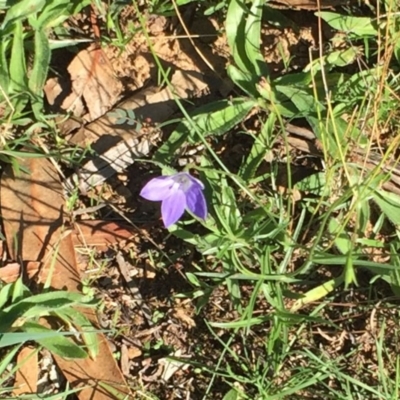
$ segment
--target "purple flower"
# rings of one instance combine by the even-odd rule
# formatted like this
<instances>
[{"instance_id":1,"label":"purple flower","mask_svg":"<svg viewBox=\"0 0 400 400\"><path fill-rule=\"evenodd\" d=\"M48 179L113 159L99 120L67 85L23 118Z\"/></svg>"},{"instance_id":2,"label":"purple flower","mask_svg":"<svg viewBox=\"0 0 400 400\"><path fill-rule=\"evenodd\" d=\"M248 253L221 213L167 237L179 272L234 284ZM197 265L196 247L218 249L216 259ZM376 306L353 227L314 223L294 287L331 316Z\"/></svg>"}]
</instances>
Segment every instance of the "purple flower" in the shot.
<instances>
[{"instance_id":1,"label":"purple flower","mask_svg":"<svg viewBox=\"0 0 400 400\"><path fill-rule=\"evenodd\" d=\"M199 218L205 219L207 215L207 207L205 198L203 193L204 187L201 181L193 177L188 172L181 172L170 176L163 176L151 179L143 188L139 194L144 198L151 201L162 201L161 210L162 217L164 224L167 228L177 222L182 216L186 208Z\"/></svg>"}]
</instances>

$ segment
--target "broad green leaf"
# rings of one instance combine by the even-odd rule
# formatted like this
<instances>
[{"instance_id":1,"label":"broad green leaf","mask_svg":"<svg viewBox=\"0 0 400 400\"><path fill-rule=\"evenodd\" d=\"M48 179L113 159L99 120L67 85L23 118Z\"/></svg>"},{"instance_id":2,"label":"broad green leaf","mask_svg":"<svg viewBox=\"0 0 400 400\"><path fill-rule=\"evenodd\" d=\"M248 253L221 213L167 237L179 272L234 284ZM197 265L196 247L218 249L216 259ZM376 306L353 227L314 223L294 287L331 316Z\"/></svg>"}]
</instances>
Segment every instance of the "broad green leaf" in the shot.
<instances>
[{"instance_id":1,"label":"broad green leaf","mask_svg":"<svg viewBox=\"0 0 400 400\"><path fill-rule=\"evenodd\" d=\"M32 106L37 119L41 119L41 114L43 106L43 88L47 78L47 75L50 62L51 53L47 36L43 30L35 30L34 46L35 44L34 58L32 70L29 80L29 87L33 95Z\"/></svg>"},{"instance_id":2,"label":"broad green leaf","mask_svg":"<svg viewBox=\"0 0 400 400\"><path fill-rule=\"evenodd\" d=\"M0 43L0 84L2 91L0 91L0 99L4 99L4 94L8 94L9 90L9 72L8 65L9 59L8 61L7 53L9 49L10 43L10 38L3 37Z\"/></svg>"},{"instance_id":3,"label":"broad green leaf","mask_svg":"<svg viewBox=\"0 0 400 400\"><path fill-rule=\"evenodd\" d=\"M345 255L349 254L351 252L352 248L351 238L349 236L345 231L340 223L336 218L332 217L329 221L328 228L330 234L334 237L334 241L335 245L342 254Z\"/></svg>"},{"instance_id":4,"label":"broad green leaf","mask_svg":"<svg viewBox=\"0 0 400 400\"><path fill-rule=\"evenodd\" d=\"M312 76L310 72L306 71L307 72L302 72L296 73L286 74L275 79L274 80L274 85L281 86L288 86L290 87L295 86L303 88L308 87L312 82Z\"/></svg>"},{"instance_id":5,"label":"broad green leaf","mask_svg":"<svg viewBox=\"0 0 400 400\"><path fill-rule=\"evenodd\" d=\"M13 40L11 56L10 61L10 69L9 67L11 81L10 84L10 92L22 92L27 90L27 82L26 71L25 54L23 36L23 27L20 21L15 24L13 35Z\"/></svg>"},{"instance_id":6,"label":"broad green leaf","mask_svg":"<svg viewBox=\"0 0 400 400\"><path fill-rule=\"evenodd\" d=\"M378 26L375 19L368 17L357 17L338 14L333 12L324 11L322 12L316 12L315 15L320 17L326 22L333 28L337 30L356 35L361 37L370 36L377 36L378 32Z\"/></svg>"},{"instance_id":7,"label":"broad green leaf","mask_svg":"<svg viewBox=\"0 0 400 400\"><path fill-rule=\"evenodd\" d=\"M324 70L329 71L336 67L343 67L353 63L356 59L360 52L360 50L356 47L350 47L348 48L334 51L322 57L322 63L320 58L314 60L305 67L304 72L311 71L314 75L318 72L324 67ZM328 87L334 89L334 87L327 82ZM329 74L323 77L328 80ZM329 81L333 81L330 78Z\"/></svg>"},{"instance_id":8,"label":"broad green leaf","mask_svg":"<svg viewBox=\"0 0 400 400\"><path fill-rule=\"evenodd\" d=\"M48 315L52 312L57 311L65 307L70 307L74 305L87 306L93 306L93 303L89 303L89 297L76 293L61 291L44 293L26 298L0 311L0 332L8 332L8 331L12 325L19 321L21 322L27 319L41 317L39 316Z\"/></svg>"},{"instance_id":9,"label":"broad green leaf","mask_svg":"<svg viewBox=\"0 0 400 400\"><path fill-rule=\"evenodd\" d=\"M384 191L385 190L377 189L373 197L373 200L390 221L395 225L400 226L400 196L396 195L396 194Z\"/></svg>"},{"instance_id":10,"label":"broad green leaf","mask_svg":"<svg viewBox=\"0 0 400 400\"><path fill-rule=\"evenodd\" d=\"M29 90L28 88L25 58L25 51L23 37L23 29L21 20L14 23L14 34L11 53L9 69L10 78L8 92L8 96L16 95L12 101L15 114L18 115L25 107L28 101Z\"/></svg>"},{"instance_id":11,"label":"broad green leaf","mask_svg":"<svg viewBox=\"0 0 400 400\"><path fill-rule=\"evenodd\" d=\"M228 75L233 82L242 90L248 95L254 98L258 98L258 92L254 84L253 79L250 73L244 72L239 69L233 65L229 65L227 69Z\"/></svg>"},{"instance_id":12,"label":"broad green leaf","mask_svg":"<svg viewBox=\"0 0 400 400\"><path fill-rule=\"evenodd\" d=\"M222 100L200 108L196 112L192 117L193 121L196 125L202 137L222 135L227 132L243 120L243 119L251 109L258 104L255 100L244 98L237 98L232 101ZM201 140L197 134L193 132L192 125L189 121L184 121L178 125L176 129L156 153L154 157L156 161L164 163L168 162L173 158L174 154L182 145L186 141L193 143L197 143Z\"/></svg>"},{"instance_id":13,"label":"broad green leaf","mask_svg":"<svg viewBox=\"0 0 400 400\"><path fill-rule=\"evenodd\" d=\"M54 336L50 338L36 338L36 342L53 353L60 356L64 358L69 358L73 359L76 358L80 359L87 358L87 353L79 346L72 341L68 339L61 333L60 335ZM39 324L32 322L26 322L21 328L26 332L32 334L49 332L54 333L54 332L47 328Z\"/></svg>"},{"instance_id":14,"label":"broad green leaf","mask_svg":"<svg viewBox=\"0 0 400 400\"><path fill-rule=\"evenodd\" d=\"M81 312L73 308L71 308L62 310L63 311L59 313L56 314L64 320L67 318L69 323L72 323L79 331L82 338L87 347L87 349L91 358L94 359L98 356L99 348L98 335L95 329L87 317Z\"/></svg>"},{"instance_id":15,"label":"broad green leaf","mask_svg":"<svg viewBox=\"0 0 400 400\"><path fill-rule=\"evenodd\" d=\"M222 400L240 400L242 399L242 395L241 397L236 389L231 389L225 394Z\"/></svg>"},{"instance_id":16,"label":"broad green leaf","mask_svg":"<svg viewBox=\"0 0 400 400\"><path fill-rule=\"evenodd\" d=\"M25 293L28 293L26 292L26 288L24 285L22 279L22 277L19 277L14 283L12 286L12 300L11 298L12 303L14 303L22 299L23 298Z\"/></svg>"},{"instance_id":17,"label":"broad green leaf","mask_svg":"<svg viewBox=\"0 0 400 400\"><path fill-rule=\"evenodd\" d=\"M47 0L44 8L37 19L36 24L34 24L30 21L31 25L36 27L36 29L43 30L41 29L52 27L56 27L62 24L65 20L71 16L71 0Z\"/></svg>"},{"instance_id":18,"label":"broad green leaf","mask_svg":"<svg viewBox=\"0 0 400 400\"><path fill-rule=\"evenodd\" d=\"M46 0L20 0L10 7L7 11L2 25L2 29L4 29L13 22L19 21L24 18L30 15L39 11L45 6Z\"/></svg>"},{"instance_id":19,"label":"broad green leaf","mask_svg":"<svg viewBox=\"0 0 400 400\"><path fill-rule=\"evenodd\" d=\"M261 23L263 10L264 0L253 0L253 3L251 7L246 21L245 30L245 50L250 63L252 64L252 69L251 73L257 77L265 76L266 78L269 74L269 71L260 49L261 39Z\"/></svg>"},{"instance_id":20,"label":"broad green leaf","mask_svg":"<svg viewBox=\"0 0 400 400\"><path fill-rule=\"evenodd\" d=\"M29 341L36 341L44 339L52 339L53 337L62 335L67 336L71 336L76 334L76 332L62 332L54 331L50 330L50 331L34 333L30 332L29 333L25 332L12 332L8 333L0 334L0 348L8 347L12 345L18 344L22 344Z\"/></svg>"},{"instance_id":21,"label":"broad green leaf","mask_svg":"<svg viewBox=\"0 0 400 400\"><path fill-rule=\"evenodd\" d=\"M231 52L231 53L238 68L243 72L252 74L252 66L247 56L245 47L246 39L245 35L246 19L248 13L248 9L244 1L238 0L231 0L229 4L225 23L226 35Z\"/></svg>"},{"instance_id":22,"label":"broad green leaf","mask_svg":"<svg viewBox=\"0 0 400 400\"><path fill-rule=\"evenodd\" d=\"M308 115L316 112L317 108L317 102L313 95L311 94L303 88L292 86L288 86L276 85L275 87L277 91L285 95L297 108L302 115ZM319 102L319 109L322 110L325 108Z\"/></svg>"},{"instance_id":23,"label":"broad green leaf","mask_svg":"<svg viewBox=\"0 0 400 400\"><path fill-rule=\"evenodd\" d=\"M326 182L326 172L319 172L311 175L303 179L295 184L294 186L297 190L314 194L322 197L324 193L327 189Z\"/></svg>"}]
</instances>

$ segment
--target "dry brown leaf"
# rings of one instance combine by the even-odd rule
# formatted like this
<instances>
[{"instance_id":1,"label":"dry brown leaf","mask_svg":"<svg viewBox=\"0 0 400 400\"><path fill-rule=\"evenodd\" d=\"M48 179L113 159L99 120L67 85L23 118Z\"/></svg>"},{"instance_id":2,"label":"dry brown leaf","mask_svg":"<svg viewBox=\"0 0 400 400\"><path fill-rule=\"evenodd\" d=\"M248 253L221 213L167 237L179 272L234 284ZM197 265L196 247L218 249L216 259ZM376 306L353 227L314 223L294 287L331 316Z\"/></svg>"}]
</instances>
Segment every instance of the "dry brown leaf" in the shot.
<instances>
[{"instance_id":1,"label":"dry brown leaf","mask_svg":"<svg viewBox=\"0 0 400 400\"><path fill-rule=\"evenodd\" d=\"M29 346L21 348L23 349L18 353L17 362L18 368L16 372L13 393L13 395L18 397L23 394L33 394L37 392L37 384L39 371L38 360L38 353L36 348Z\"/></svg>"},{"instance_id":2,"label":"dry brown leaf","mask_svg":"<svg viewBox=\"0 0 400 400\"><path fill-rule=\"evenodd\" d=\"M51 287L57 290L64 289L75 292L79 291L80 283L80 278L75 259L72 235L63 233L63 204L62 187L55 168L49 160L43 159L28 158L19 160L21 171L17 176L10 167L5 170L1 179L1 186L0 199L6 239L10 254L17 260L27 260L40 261L42 265L38 277L39 283L45 282L49 275L51 263L54 269L51 278ZM67 379L74 388L88 387L80 391L78 395L80 400L87 400L91 399L102 400L114 399L116 395L111 395L107 390L99 385L103 382L119 392L128 395L130 391L115 361L108 345L106 337L102 334L98 334L99 346L99 353L96 359L67 360L55 355L55 360ZM97 329L99 325L94 310L90 309L84 312Z\"/></svg>"},{"instance_id":3,"label":"dry brown leaf","mask_svg":"<svg viewBox=\"0 0 400 400\"><path fill-rule=\"evenodd\" d=\"M132 237L132 232L129 224L104 221L100 220L89 220L76 223L76 229L72 233L72 239L75 247L84 247L88 246L93 247L100 251L105 251L108 247L120 240L126 240ZM10 263L0 268L0 280L6 283L10 283L15 282L18 277L22 275L21 266L18 262ZM27 262L23 263L23 270L28 278L32 278L39 270L42 262L32 261Z\"/></svg>"},{"instance_id":4,"label":"dry brown leaf","mask_svg":"<svg viewBox=\"0 0 400 400\"><path fill-rule=\"evenodd\" d=\"M79 52L68 66L68 71L71 77L73 93L77 99L83 96L90 115L90 121L97 119L106 113L117 101L122 90L122 85L116 78L114 74L113 68L102 49L92 46L91 48L85 49ZM67 103L62 107L71 107Z\"/></svg>"},{"instance_id":5,"label":"dry brown leaf","mask_svg":"<svg viewBox=\"0 0 400 400\"><path fill-rule=\"evenodd\" d=\"M15 282L22 273L21 269L21 265L18 263L10 263L0 268L0 280L6 283L10 283ZM23 268L24 272L28 278L32 278L39 270L41 266L40 262L31 261L24 263Z\"/></svg>"},{"instance_id":6,"label":"dry brown leaf","mask_svg":"<svg viewBox=\"0 0 400 400\"><path fill-rule=\"evenodd\" d=\"M127 223L119 223L100 220L87 220L76 223L76 228L72 236L73 242L75 247L94 246L97 250L102 251L106 250L108 246L114 244L119 240L126 240L132 237L132 229Z\"/></svg>"},{"instance_id":7,"label":"dry brown leaf","mask_svg":"<svg viewBox=\"0 0 400 400\"><path fill-rule=\"evenodd\" d=\"M92 121L104 115L118 100L123 88L121 83L115 76L113 68L103 50L94 45L81 51L76 55L67 68L70 75L71 85L67 85L58 78L50 78L46 83L44 90L49 104L66 111L71 111L76 117L80 117L84 114L85 104L89 112L89 116L84 117L88 121ZM72 85L72 93L67 92Z\"/></svg>"}]
</instances>

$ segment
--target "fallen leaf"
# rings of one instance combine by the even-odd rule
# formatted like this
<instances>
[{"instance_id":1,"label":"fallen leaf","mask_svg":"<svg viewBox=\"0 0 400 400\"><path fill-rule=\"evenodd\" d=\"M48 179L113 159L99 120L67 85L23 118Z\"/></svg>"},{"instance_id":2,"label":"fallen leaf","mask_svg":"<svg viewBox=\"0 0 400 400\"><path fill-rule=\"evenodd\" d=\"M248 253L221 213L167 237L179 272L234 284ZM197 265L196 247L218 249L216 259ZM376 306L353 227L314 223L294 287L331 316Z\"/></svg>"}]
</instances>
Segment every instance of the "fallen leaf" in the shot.
<instances>
[{"instance_id":1,"label":"fallen leaf","mask_svg":"<svg viewBox=\"0 0 400 400\"><path fill-rule=\"evenodd\" d=\"M141 349L138 347L129 347L128 351L128 355L129 359L132 359L140 357L143 354Z\"/></svg>"},{"instance_id":2,"label":"fallen leaf","mask_svg":"<svg viewBox=\"0 0 400 400\"><path fill-rule=\"evenodd\" d=\"M37 384L39 372L38 361L38 350L31 346L21 348L23 349L18 353L17 362L18 367L16 371L13 393L13 395L18 397L23 394L33 394L37 392Z\"/></svg>"},{"instance_id":3,"label":"fallen leaf","mask_svg":"<svg viewBox=\"0 0 400 400\"><path fill-rule=\"evenodd\" d=\"M130 362L129 358L128 347L124 344L122 344L121 347L121 352L120 363L122 372L125 376L129 376L130 374Z\"/></svg>"},{"instance_id":4,"label":"fallen leaf","mask_svg":"<svg viewBox=\"0 0 400 400\"><path fill-rule=\"evenodd\" d=\"M76 228L72 233L72 238L74 247L94 247L99 251L105 251L111 245L116 243L120 240L126 240L132 237L132 230L129 224L121 222L112 222L100 220L87 220L75 224ZM6 283L10 283L15 282L22 273L20 263L7 263L5 266L0 268L0 280ZM30 280L40 269L42 262L33 261L23 262L23 271ZM11 247L15 247L12 242ZM16 258L14 253L12 258Z\"/></svg>"},{"instance_id":5,"label":"fallen leaf","mask_svg":"<svg viewBox=\"0 0 400 400\"><path fill-rule=\"evenodd\" d=\"M11 283L16 281L22 274L21 267L20 263L10 263L0 268L0 280L6 283ZM38 262L31 261L24 263L23 269L29 279L33 277L40 269L42 263Z\"/></svg>"},{"instance_id":6,"label":"fallen leaf","mask_svg":"<svg viewBox=\"0 0 400 400\"><path fill-rule=\"evenodd\" d=\"M93 46L79 52L71 62L68 67L68 71L71 76L73 95L68 101L72 104L64 103L62 107L66 109L70 108L75 99L83 96L90 115L89 121L92 121L104 115L117 101L122 90L122 84L116 78L114 74L113 68L102 49L95 46Z\"/></svg>"},{"instance_id":7,"label":"fallen leaf","mask_svg":"<svg viewBox=\"0 0 400 400\"><path fill-rule=\"evenodd\" d=\"M63 204L62 187L55 168L49 160L42 158L28 158L19 160L20 169L19 174L14 173L11 167L6 168L1 179L0 201L7 246L12 257L17 260L42 262L38 276L38 283L42 284L50 277L51 287L56 290L64 289L75 292L79 291L81 283L79 273L77 268L71 232L65 231L63 227ZM116 392L126 396L131 393L114 359L104 335L101 332L98 336L99 346L99 353L96 359L87 358L83 359L67 360L57 356L53 356L66 378L74 388L82 388L78 395L80 400L107 400L116 398ZM97 330L99 326L94 309L85 309L85 314Z\"/></svg>"},{"instance_id":8,"label":"fallen leaf","mask_svg":"<svg viewBox=\"0 0 400 400\"><path fill-rule=\"evenodd\" d=\"M126 240L132 237L132 227L125 223L121 222L112 222L100 220L88 220L86 221L77 222L72 236L73 242L75 247L82 247L91 246L100 251L105 251L110 245L114 244L119 240Z\"/></svg>"}]
</instances>

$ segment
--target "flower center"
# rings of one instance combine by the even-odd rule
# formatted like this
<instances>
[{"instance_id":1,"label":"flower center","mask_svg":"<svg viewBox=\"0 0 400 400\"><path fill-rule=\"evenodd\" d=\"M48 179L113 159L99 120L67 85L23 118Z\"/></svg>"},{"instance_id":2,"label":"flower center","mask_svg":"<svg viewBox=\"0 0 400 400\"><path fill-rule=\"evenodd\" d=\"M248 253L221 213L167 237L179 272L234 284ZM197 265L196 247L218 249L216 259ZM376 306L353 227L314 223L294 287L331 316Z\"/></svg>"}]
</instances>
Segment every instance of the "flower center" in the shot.
<instances>
[{"instance_id":1,"label":"flower center","mask_svg":"<svg viewBox=\"0 0 400 400\"><path fill-rule=\"evenodd\" d=\"M189 176L185 173L180 173L182 174L177 174L173 179L179 186L179 188L185 192L192 186L192 182Z\"/></svg>"}]
</instances>

